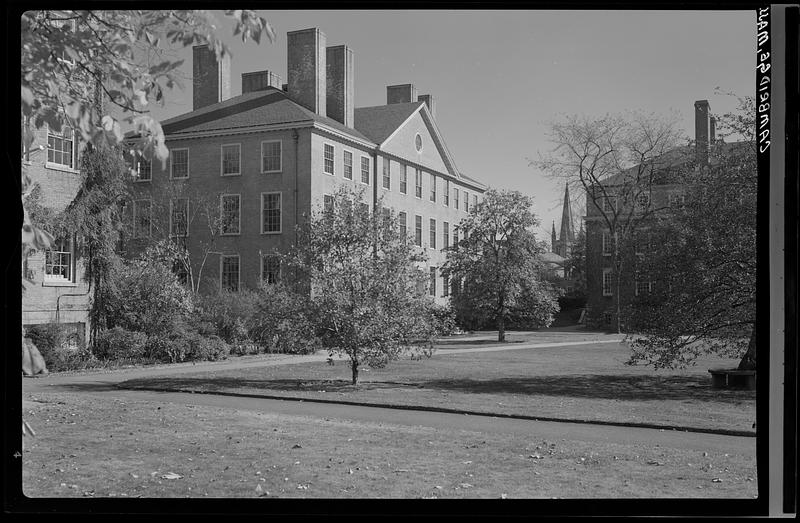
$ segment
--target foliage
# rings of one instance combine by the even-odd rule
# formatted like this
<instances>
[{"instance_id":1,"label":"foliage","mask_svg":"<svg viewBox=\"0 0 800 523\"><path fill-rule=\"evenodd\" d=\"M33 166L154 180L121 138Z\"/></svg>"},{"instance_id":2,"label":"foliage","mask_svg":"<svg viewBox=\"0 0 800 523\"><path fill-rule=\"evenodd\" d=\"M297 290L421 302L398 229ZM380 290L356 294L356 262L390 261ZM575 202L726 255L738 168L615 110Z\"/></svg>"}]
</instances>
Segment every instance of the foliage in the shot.
<instances>
[{"instance_id":1,"label":"foliage","mask_svg":"<svg viewBox=\"0 0 800 523\"><path fill-rule=\"evenodd\" d=\"M683 207L652 226L650 249L637 268L642 278L653 282L652 294L640 298L628 313L634 333L630 363L647 363L659 368L685 367L701 355L710 353L743 358L742 367L755 368L756 228L757 173L755 135L755 102L752 96L740 99L739 109L734 113L723 115L717 120L722 133L745 137L742 141L716 144L711 148L711 168L685 173L686 201Z\"/></svg>"},{"instance_id":2,"label":"foliage","mask_svg":"<svg viewBox=\"0 0 800 523\"><path fill-rule=\"evenodd\" d=\"M516 191L498 191L493 189L486 192L483 201L459 225L463 237L458 244L449 248L444 268L454 280L464 284L450 297L459 319L471 328L494 325L498 328L498 341L504 341L506 325L513 322L548 326L557 310L557 290L542 277L543 269L540 255L546 250L536 239L531 229L539 223L530 209L533 200Z\"/></svg>"},{"instance_id":3,"label":"foliage","mask_svg":"<svg viewBox=\"0 0 800 523\"><path fill-rule=\"evenodd\" d=\"M217 361L227 359L231 351L230 346L223 339L218 336L212 336L206 337L192 331L186 338L189 343L189 349L186 355L186 359L192 361Z\"/></svg>"},{"instance_id":4,"label":"foliage","mask_svg":"<svg viewBox=\"0 0 800 523\"><path fill-rule=\"evenodd\" d=\"M310 307L309 298L305 293L298 292L282 283L270 285L264 285L258 295L255 312L250 329L250 334L253 340L263 348L272 352L304 354L312 353L321 345L316 336L316 326L311 322L307 313Z\"/></svg>"},{"instance_id":5,"label":"foliage","mask_svg":"<svg viewBox=\"0 0 800 523\"><path fill-rule=\"evenodd\" d=\"M434 318L436 331L439 336L450 336L458 330L458 325L455 311L449 303L445 305L439 305L434 303L431 308L431 312Z\"/></svg>"},{"instance_id":6,"label":"foliage","mask_svg":"<svg viewBox=\"0 0 800 523\"><path fill-rule=\"evenodd\" d=\"M621 282L629 269L619 251L619 246L629 241L635 234L642 220L662 210L653 205L652 191L654 186L667 180L676 166L690 159L678 147L681 139L677 130L675 117L664 118L649 114L632 113L627 115L609 115L594 117L572 115L550 125L549 137L554 146L552 150L531 163L551 176L562 180L581 189L586 195L588 212L599 217L603 227L609 231L614 245L611 256L612 279L615 286L613 297L617 320L617 330L621 333ZM637 205L638 201L647 201L644 206ZM614 202L610 207L603 204L607 201Z\"/></svg>"},{"instance_id":7,"label":"foliage","mask_svg":"<svg viewBox=\"0 0 800 523\"><path fill-rule=\"evenodd\" d=\"M396 218L390 210L386 220L381 212L364 212L356 202L362 201L362 194L343 188L334 196L336 204L333 210L315 212L300 229L298 243L290 254L283 257L287 276L292 275L297 293L309 292L304 315L319 336L321 344L332 354L342 354L349 358L353 383L357 385L359 365L365 364L374 367L382 367L408 352L415 358L432 354L436 330L431 307L432 301L425 291L427 276L418 266L426 261L424 255L408 243L395 226ZM382 208L379 201L375 210Z\"/></svg>"},{"instance_id":8,"label":"foliage","mask_svg":"<svg viewBox=\"0 0 800 523\"><path fill-rule=\"evenodd\" d=\"M237 344L249 342L248 325L252 323L256 311L257 301L259 297L258 293L250 290L243 289L237 292L222 291L218 293L197 296L195 322L210 324L211 328L204 332L217 335L230 344Z\"/></svg>"},{"instance_id":9,"label":"foliage","mask_svg":"<svg viewBox=\"0 0 800 523\"><path fill-rule=\"evenodd\" d=\"M79 343L76 344L74 327L68 324L52 323L29 325L25 327L25 336L34 343L45 361L48 369L55 372L83 368L93 365L94 357L90 351Z\"/></svg>"},{"instance_id":10,"label":"foliage","mask_svg":"<svg viewBox=\"0 0 800 523\"><path fill-rule=\"evenodd\" d=\"M127 330L121 327L114 327L97 333L92 351L97 358L105 360L138 360L144 356L147 337L144 333Z\"/></svg>"}]
</instances>

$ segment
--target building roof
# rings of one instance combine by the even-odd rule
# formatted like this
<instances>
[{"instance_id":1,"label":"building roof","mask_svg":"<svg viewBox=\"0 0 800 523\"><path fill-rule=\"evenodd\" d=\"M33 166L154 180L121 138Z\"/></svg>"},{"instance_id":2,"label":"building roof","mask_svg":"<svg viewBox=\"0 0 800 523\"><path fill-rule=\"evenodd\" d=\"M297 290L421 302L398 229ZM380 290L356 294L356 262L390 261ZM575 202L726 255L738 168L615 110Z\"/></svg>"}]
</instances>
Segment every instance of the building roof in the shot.
<instances>
[{"instance_id":1,"label":"building roof","mask_svg":"<svg viewBox=\"0 0 800 523\"><path fill-rule=\"evenodd\" d=\"M411 102L378 106L355 108L355 128L361 133L367 136L372 141L379 144L382 143L415 112L425 103L423 102Z\"/></svg>"},{"instance_id":2,"label":"building roof","mask_svg":"<svg viewBox=\"0 0 800 523\"><path fill-rule=\"evenodd\" d=\"M566 259L558 254L553 252L546 252L541 255L541 260L547 263L552 263L556 264L563 265Z\"/></svg>"}]
</instances>

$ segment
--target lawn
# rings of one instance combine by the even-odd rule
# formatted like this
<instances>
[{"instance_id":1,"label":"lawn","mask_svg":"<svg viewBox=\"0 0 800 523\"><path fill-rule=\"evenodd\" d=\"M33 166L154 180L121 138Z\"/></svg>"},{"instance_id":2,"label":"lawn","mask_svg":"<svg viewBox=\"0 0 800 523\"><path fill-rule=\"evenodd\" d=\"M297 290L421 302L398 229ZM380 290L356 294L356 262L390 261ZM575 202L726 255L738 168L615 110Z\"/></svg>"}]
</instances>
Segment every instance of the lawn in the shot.
<instances>
[{"instance_id":1,"label":"lawn","mask_svg":"<svg viewBox=\"0 0 800 523\"><path fill-rule=\"evenodd\" d=\"M27 439L23 457L23 491L28 497L131 498L239 498L243 497L284 498L590 498L753 498L757 494L755 457L719 451L575 441L568 437L544 440L533 425L530 434L520 435L310 417L174 403L148 402L80 393L46 393L29 395L23 403L23 413L38 435Z\"/></svg>"},{"instance_id":2,"label":"lawn","mask_svg":"<svg viewBox=\"0 0 800 523\"><path fill-rule=\"evenodd\" d=\"M350 385L350 371L345 360L330 366L325 362L202 372L133 380L123 383L122 387L222 392L410 406L444 407L482 413L495 413L545 418L662 425L702 429L754 432L755 412L755 391L711 389L708 368L734 366L735 361L707 358L688 370L656 371L648 367L624 365L630 350L620 342L583 345L487 352L461 351L454 353L443 347L430 359L397 361L382 369L361 368L359 387ZM451 344L452 348L472 347L490 342L460 340Z\"/></svg>"}]
</instances>

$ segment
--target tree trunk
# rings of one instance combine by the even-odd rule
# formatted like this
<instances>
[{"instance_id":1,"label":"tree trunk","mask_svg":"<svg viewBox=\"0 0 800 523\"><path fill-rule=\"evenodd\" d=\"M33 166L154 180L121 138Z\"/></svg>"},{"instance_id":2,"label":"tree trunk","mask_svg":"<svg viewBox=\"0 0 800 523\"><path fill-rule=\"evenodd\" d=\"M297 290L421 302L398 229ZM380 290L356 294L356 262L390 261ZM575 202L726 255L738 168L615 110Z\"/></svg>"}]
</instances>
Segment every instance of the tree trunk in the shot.
<instances>
[{"instance_id":1,"label":"tree trunk","mask_svg":"<svg viewBox=\"0 0 800 523\"><path fill-rule=\"evenodd\" d=\"M739 363L738 370L756 370L756 329L754 325L751 335L747 350Z\"/></svg>"},{"instance_id":2,"label":"tree trunk","mask_svg":"<svg viewBox=\"0 0 800 523\"><path fill-rule=\"evenodd\" d=\"M353 385L357 385L358 379L358 370L359 364L358 360L354 359L351 361L352 379L352 383Z\"/></svg>"},{"instance_id":3,"label":"tree trunk","mask_svg":"<svg viewBox=\"0 0 800 523\"><path fill-rule=\"evenodd\" d=\"M504 342L505 340L505 320L503 316L501 315L498 319L498 342Z\"/></svg>"}]
</instances>

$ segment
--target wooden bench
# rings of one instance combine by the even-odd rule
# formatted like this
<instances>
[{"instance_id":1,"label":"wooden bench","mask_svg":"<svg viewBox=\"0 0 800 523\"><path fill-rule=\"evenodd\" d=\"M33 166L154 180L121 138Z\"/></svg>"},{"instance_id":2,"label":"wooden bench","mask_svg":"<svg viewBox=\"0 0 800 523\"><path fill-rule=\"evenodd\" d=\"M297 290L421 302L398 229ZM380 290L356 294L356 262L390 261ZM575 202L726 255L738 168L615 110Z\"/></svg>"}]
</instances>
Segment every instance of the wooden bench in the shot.
<instances>
[{"instance_id":1,"label":"wooden bench","mask_svg":"<svg viewBox=\"0 0 800 523\"><path fill-rule=\"evenodd\" d=\"M723 388L740 388L748 390L755 390L756 386L756 370L719 369L710 369L707 371L711 374L712 380L712 388L718 389Z\"/></svg>"}]
</instances>

